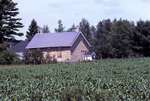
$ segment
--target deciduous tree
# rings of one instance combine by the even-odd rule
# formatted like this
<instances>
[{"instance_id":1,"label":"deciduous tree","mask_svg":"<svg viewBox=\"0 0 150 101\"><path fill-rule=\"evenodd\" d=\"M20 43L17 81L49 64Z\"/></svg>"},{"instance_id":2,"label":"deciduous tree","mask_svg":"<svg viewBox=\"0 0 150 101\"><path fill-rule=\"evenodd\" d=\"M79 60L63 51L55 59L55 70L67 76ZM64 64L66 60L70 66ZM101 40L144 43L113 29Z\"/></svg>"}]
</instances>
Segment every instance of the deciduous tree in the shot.
<instances>
[{"instance_id":1,"label":"deciduous tree","mask_svg":"<svg viewBox=\"0 0 150 101\"><path fill-rule=\"evenodd\" d=\"M58 28L55 29L56 32L64 32L65 27L63 26L62 21L63 20L58 20Z\"/></svg>"},{"instance_id":2,"label":"deciduous tree","mask_svg":"<svg viewBox=\"0 0 150 101\"><path fill-rule=\"evenodd\" d=\"M79 25L79 28L80 30L88 40L91 44L92 42L92 37L90 29L90 25L88 21L86 19L82 19Z\"/></svg>"}]
</instances>

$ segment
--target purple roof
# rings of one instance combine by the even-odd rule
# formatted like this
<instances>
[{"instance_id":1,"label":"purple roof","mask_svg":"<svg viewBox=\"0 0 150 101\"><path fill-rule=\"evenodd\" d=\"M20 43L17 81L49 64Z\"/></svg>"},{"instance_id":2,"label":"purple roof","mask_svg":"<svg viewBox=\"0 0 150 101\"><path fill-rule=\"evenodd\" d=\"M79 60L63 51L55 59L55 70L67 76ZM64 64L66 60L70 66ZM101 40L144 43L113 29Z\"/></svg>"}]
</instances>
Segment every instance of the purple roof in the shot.
<instances>
[{"instance_id":1,"label":"purple roof","mask_svg":"<svg viewBox=\"0 0 150 101\"><path fill-rule=\"evenodd\" d=\"M28 40L24 40L26 41L21 41L15 45L12 46L14 47L8 48L9 53L10 52L16 52L14 53L19 52L25 52L26 49L25 49L29 42Z\"/></svg>"},{"instance_id":2,"label":"purple roof","mask_svg":"<svg viewBox=\"0 0 150 101\"><path fill-rule=\"evenodd\" d=\"M26 49L41 48L43 48L52 47L50 48L55 47L71 47L74 43L80 34L81 33L73 32L63 32L61 33L50 33L44 34L46 33L42 34L36 34L31 41L27 46Z\"/></svg>"}]
</instances>

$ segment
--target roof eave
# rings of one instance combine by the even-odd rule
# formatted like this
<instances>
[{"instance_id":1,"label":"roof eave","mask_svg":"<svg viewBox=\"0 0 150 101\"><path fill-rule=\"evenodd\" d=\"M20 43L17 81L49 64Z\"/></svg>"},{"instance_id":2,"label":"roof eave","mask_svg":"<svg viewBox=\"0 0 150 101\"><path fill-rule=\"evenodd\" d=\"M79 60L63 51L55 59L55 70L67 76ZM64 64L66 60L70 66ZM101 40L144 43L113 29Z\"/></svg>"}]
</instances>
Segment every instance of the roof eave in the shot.
<instances>
[{"instance_id":1,"label":"roof eave","mask_svg":"<svg viewBox=\"0 0 150 101\"><path fill-rule=\"evenodd\" d=\"M38 49L51 48L64 48L73 47L71 46L56 46L52 47L26 47L26 49Z\"/></svg>"},{"instance_id":2,"label":"roof eave","mask_svg":"<svg viewBox=\"0 0 150 101\"><path fill-rule=\"evenodd\" d=\"M86 38L82 32L80 32L83 37L89 46L89 47L93 47L92 46Z\"/></svg>"}]
</instances>

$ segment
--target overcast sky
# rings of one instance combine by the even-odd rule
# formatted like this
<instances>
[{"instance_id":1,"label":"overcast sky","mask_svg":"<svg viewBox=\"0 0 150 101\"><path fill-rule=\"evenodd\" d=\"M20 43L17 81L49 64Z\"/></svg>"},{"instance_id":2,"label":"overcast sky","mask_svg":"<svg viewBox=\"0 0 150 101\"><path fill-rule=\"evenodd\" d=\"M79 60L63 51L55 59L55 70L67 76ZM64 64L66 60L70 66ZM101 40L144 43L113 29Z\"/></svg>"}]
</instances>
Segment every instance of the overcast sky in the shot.
<instances>
[{"instance_id":1,"label":"overcast sky","mask_svg":"<svg viewBox=\"0 0 150 101\"><path fill-rule=\"evenodd\" d=\"M121 18L131 20L136 21L140 19L146 20L150 20L150 0L15 0L18 4L20 14L19 16L23 19L22 21L25 26L26 27L21 30L24 32L26 32L28 26L33 18L39 23L37 24L41 26L45 25L49 25L51 32L53 32L53 29L57 27L57 22L60 18L63 22L63 23L65 26L67 28L73 24L78 24L79 22L82 18L86 18L91 24L96 25L98 21L104 19L108 18L112 19L117 18L117 19Z\"/></svg>"}]
</instances>

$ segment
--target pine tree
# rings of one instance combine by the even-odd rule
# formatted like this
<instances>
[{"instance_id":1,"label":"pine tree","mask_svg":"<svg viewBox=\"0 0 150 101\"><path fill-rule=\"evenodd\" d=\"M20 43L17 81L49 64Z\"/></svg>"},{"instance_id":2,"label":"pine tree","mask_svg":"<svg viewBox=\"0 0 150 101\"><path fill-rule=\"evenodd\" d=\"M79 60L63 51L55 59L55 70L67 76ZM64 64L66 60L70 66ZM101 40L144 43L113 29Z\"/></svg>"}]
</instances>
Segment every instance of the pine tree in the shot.
<instances>
[{"instance_id":1,"label":"pine tree","mask_svg":"<svg viewBox=\"0 0 150 101\"><path fill-rule=\"evenodd\" d=\"M72 28L70 28L66 31L70 32L73 32L77 29L74 23L71 27Z\"/></svg>"},{"instance_id":2,"label":"pine tree","mask_svg":"<svg viewBox=\"0 0 150 101\"><path fill-rule=\"evenodd\" d=\"M14 62L17 58L18 57L14 54L7 51L8 41L10 42L11 41L16 41L15 36L21 36L24 34L19 32L19 28L22 28L23 26L24 25L20 22L21 20L21 19L17 17L19 13L18 11L19 9L15 6L17 6L17 2L16 4L13 0L0 0L0 64L10 64Z\"/></svg>"},{"instance_id":3,"label":"pine tree","mask_svg":"<svg viewBox=\"0 0 150 101\"><path fill-rule=\"evenodd\" d=\"M31 22L31 23L27 32L27 35L26 36L28 40L31 40L34 36L36 34L39 32L39 28L36 21L33 19Z\"/></svg>"},{"instance_id":4,"label":"pine tree","mask_svg":"<svg viewBox=\"0 0 150 101\"><path fill-rule=\"evenodd\" d=\"M46 25L44 25L42 29L42 33L49 33L50 31L48 26Z\"/></svg>"},{"instance_id":5,"label":"pine tree","mask_svg":"<svg viewBox=\"0 0 150 101\"><path fill-rule=\"evenodd\" d=\"M63 25L61 20L59 20L58 23L58 28L55 29L56 32L64 32L64 28L65 28Z\"/></svg>"},{"instance_id":6,"label":"pine tree","mask_svg":"<svg viewBox=\"0 0 150 101\"><path fill-rule=\"evenodd\" d=\"M13 37L16 36L21 36L24 34L19 32L19 28L22 28L23 26L24 25L20 22L21 20L21 19L17 17L19 13L18 11L19 9L15 6L17 6L17 2L16 4L13 0L0 0L0 44L2 44L7 41L15 38Z\"/></svg>"}]
</instances>

